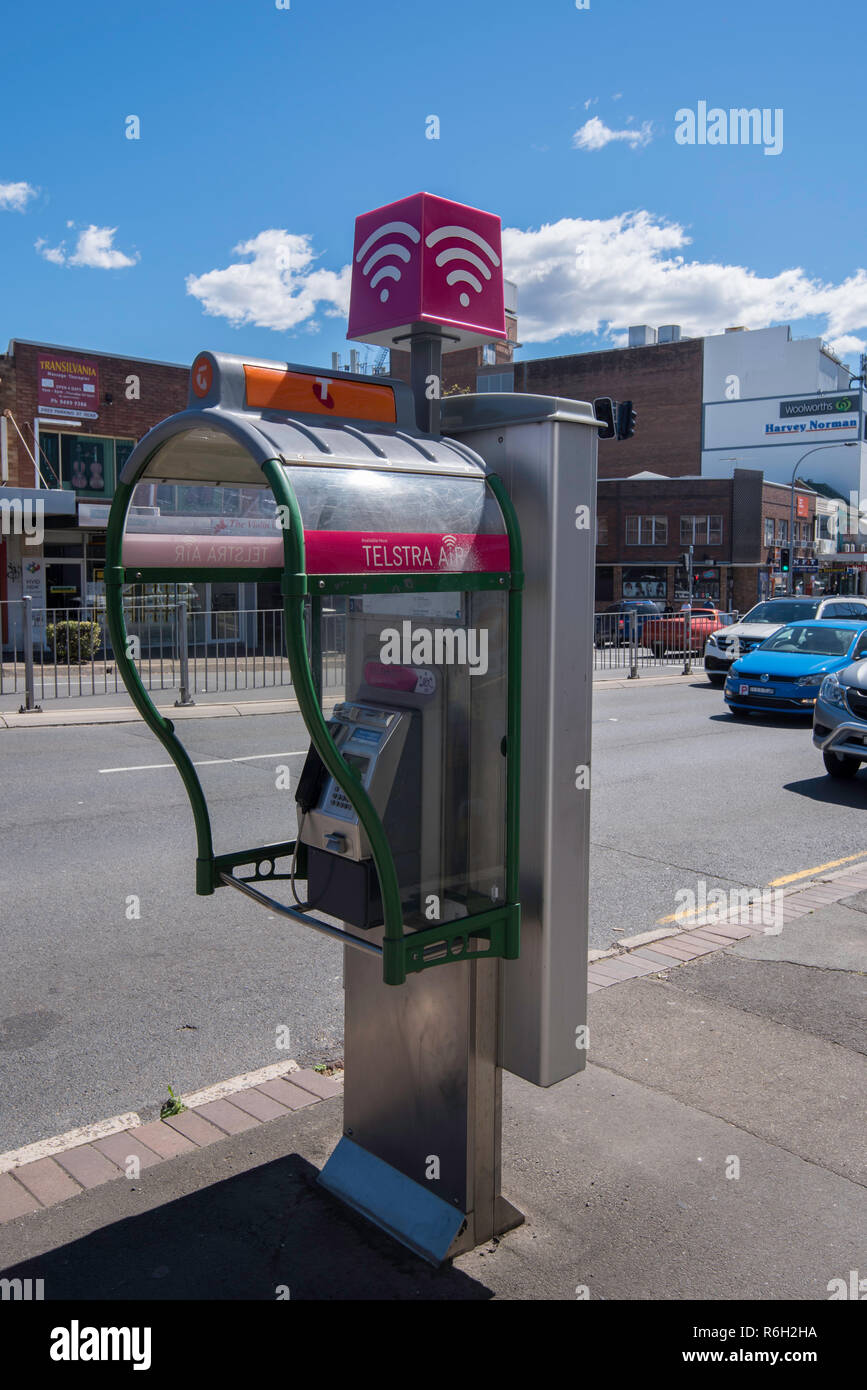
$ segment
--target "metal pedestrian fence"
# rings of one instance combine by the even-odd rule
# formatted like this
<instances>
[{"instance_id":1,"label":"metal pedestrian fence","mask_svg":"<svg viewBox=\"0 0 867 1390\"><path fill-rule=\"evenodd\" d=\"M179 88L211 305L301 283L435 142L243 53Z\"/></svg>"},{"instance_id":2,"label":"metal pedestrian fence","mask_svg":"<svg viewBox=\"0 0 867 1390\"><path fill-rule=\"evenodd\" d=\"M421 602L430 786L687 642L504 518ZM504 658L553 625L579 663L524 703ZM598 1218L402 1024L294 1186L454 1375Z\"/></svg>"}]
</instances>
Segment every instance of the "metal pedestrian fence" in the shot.
<instances>
[{"instance_id":1,"label":"metal pedestrian fence","mask_svg":"<svg viewBox=\"0 0 867 1390\"><path fill-rule=\"evenodd\" d=\"M199 695L232 693L240 695L275 688L291 693L292 681L285 649L283 608L191 607L187 598L176 599L150 595L124 599L129 656L135 663L147 691L177 692L176 704L191 704ZM19 696L21 712L35 710L46 700L126 694L111 647L103 601L61 608L36 607L30 597L0 602L0 634L3 640L0 661L0 696ZM345 658L345 612L326 610L322 616L322 690L338 692L343 687Z\"/></svg>"}]
</instances>

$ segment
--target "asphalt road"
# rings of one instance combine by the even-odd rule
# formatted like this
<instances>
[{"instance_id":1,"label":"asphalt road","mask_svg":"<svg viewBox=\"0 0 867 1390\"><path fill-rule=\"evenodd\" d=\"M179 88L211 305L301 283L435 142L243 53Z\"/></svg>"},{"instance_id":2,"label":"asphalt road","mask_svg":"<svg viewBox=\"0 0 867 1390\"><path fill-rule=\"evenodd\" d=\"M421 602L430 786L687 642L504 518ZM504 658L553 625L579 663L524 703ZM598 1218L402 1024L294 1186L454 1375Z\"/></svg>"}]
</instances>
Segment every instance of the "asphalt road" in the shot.
<instances>
[{"instance_id":1,"label":"asphalt road","mask_svg":"<svg viewBox=\"0 0 867 1390\"><path fill-rule=\"evenodd\" d=\"M193 822L179 780L162 750L143 725L127 724L2 731L0 738L3 778L0 901L3 970L0 976L0 1152L128 1109L151 1117L171 1086L184 1092L291 1056L306 1065L342 1055L341 950L324 938L280 920L225 889L209 899L195 897ZM867 803L867 772L850 784L832 784L811 744L807 725L764 720L736 723L724 715L721 694L700 678L690 684L635 683L626 689L597 688L594 729L591 944L601 946L649 928L677 909L677 890L698 885L762 888L772 880L867 850L861 812ZM307 740L297 715L189 720L181 732L196 761L234 757L245 761L200 766L219 852L293 835L294 798L276 782L284 764L298 777Z\"/></svg>"}]
</instances>

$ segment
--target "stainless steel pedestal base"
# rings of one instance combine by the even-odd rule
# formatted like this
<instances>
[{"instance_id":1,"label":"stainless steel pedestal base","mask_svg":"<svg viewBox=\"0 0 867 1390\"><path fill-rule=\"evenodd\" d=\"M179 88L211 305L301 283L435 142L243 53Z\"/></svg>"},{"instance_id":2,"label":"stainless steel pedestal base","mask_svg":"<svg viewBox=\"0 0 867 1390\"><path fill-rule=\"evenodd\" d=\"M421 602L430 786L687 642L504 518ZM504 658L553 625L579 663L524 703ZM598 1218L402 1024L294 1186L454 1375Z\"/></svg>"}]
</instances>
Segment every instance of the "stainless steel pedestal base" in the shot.
<instances>
[{"instance_id":1,"label":"stainless steel pedestal base","mask_svg":"<svg viewBox=\"0 0 867 1390\"><path fill-rule=\"evenodd\" d=\"M457 962L409 977L399 989L382 984L380 960L347 947L344 953L345 1017L345 1068L344 1136L319 1178L322 1185L426 1259L436 1264L517 1226L524 1218L500 1194L501 1082L500 1057L501 963L496 958Z\"/></svg>"}]
</instances>

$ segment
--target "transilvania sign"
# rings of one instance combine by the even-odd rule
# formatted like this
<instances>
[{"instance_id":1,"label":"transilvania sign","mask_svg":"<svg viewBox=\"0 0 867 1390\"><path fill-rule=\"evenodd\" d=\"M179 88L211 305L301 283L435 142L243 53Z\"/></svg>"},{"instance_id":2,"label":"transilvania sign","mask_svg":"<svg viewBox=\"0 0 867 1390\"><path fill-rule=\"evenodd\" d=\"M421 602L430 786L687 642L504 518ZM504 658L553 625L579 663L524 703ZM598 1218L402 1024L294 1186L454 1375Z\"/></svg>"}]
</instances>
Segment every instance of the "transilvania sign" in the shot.
<instances>
[{"instance_id":1,"label":"transilvania sign","mask_svg":"<svg viewBox=\"0 0 867 1390\"><path fill-rule=\"evenodd\" d=\"M38 411L41 416L64 416L83 419L97 419L99 414L98 366L95 360L42 351L38 357Z\"/></svg>"}]
</instances>

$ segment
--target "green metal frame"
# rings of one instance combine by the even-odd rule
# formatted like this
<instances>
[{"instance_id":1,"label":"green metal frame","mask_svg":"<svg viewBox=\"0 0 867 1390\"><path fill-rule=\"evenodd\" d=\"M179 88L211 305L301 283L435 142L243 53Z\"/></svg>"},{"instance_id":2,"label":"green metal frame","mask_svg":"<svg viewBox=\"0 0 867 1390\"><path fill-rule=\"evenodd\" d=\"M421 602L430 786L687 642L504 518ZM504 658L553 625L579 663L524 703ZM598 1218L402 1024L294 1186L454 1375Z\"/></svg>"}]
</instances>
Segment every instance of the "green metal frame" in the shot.
<instances>
[{"instance_id":1,"label":"green metal frame","mask_svg":"<svg viewBox=\"0 0 867 1390\"><path fill-rule=\"evenodd\" d=\"M150 462L145 457L134 482L117 486L108 523L105 566L107 621L117 664L134 704L178 768L192 806L197 839L196 892L207 896L223 885L236 886L283 915L370 951L380 948L328 926L306 912L286 907L244 886L257 881L284 880L290 875L276 872L276 860L292 855L297 845L291 841L215 856L207 804L196 771L171 722L159 713L145 689L129 651L123 608L123 584L159 582L279 580L283 596L287 655L296 699L314 748L352 806L368 838L379 881L384 922L381 952L385 984L401 985L408 975L448 962L490 956L517 959L520 945L520 912L518 888L522 552L517 516L500 478L490 474L486 480L504 516L510 548L511 572L502 574L452 573L420 576L310 575L306 572L303 524L297 499L282 463L275 458L262 464L263 474L289 523L284 529L284 568L262 570L123 568L122 543L126 516L136 482ZM362 785L349 769L330 733L320 705L318 633L314 636L313 664L305 640L304 605L308 596L316 609L320 595L456 590L467 591L509 589L509 623L507 674L506 900L500 906L448 923L405 934L397 872L381 819ZM239 880L232 870L251 865L252 872Z\"/></svg>"}]
</instances>

